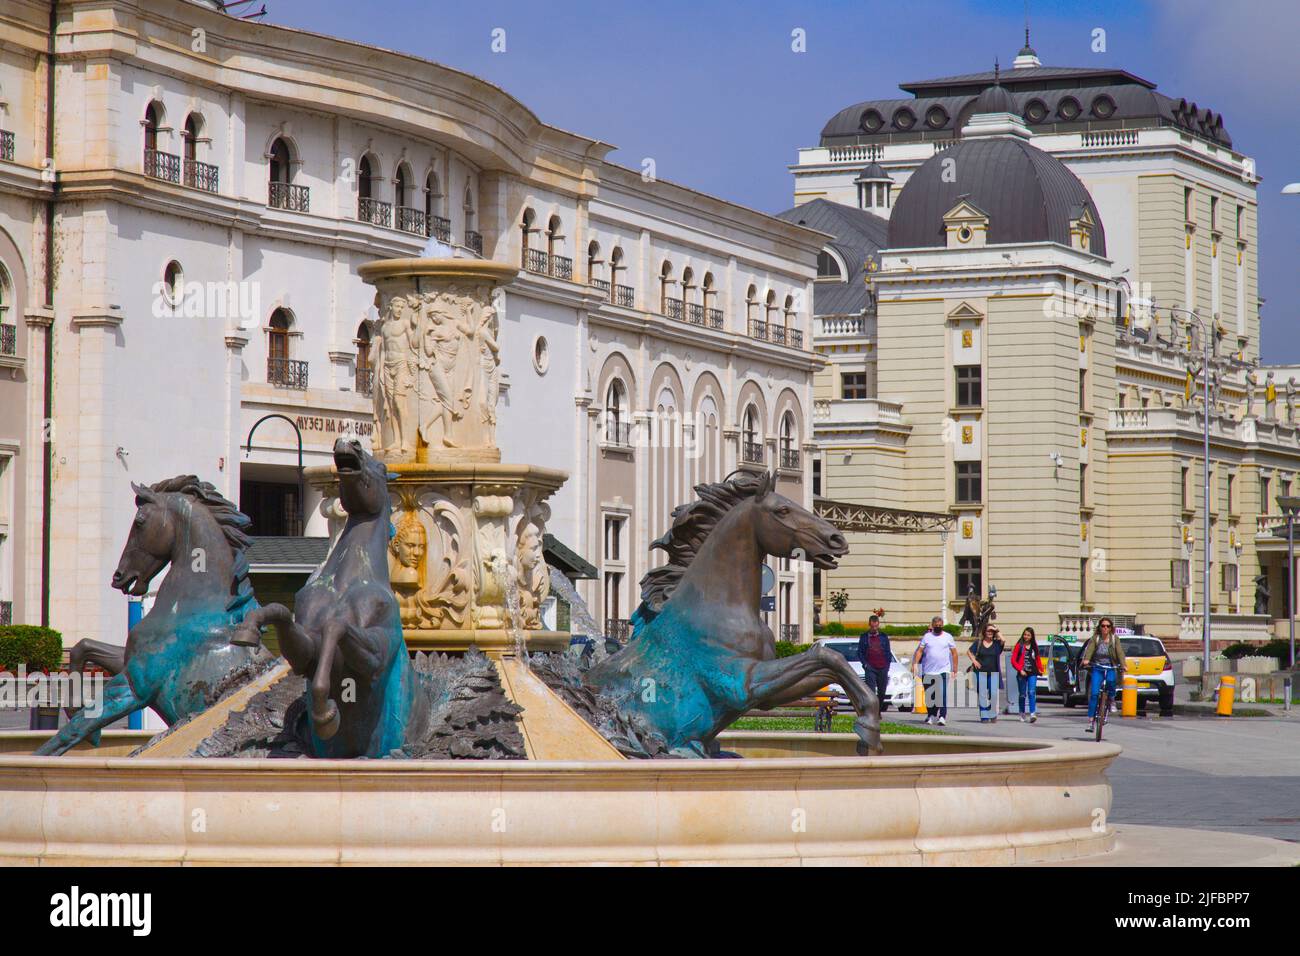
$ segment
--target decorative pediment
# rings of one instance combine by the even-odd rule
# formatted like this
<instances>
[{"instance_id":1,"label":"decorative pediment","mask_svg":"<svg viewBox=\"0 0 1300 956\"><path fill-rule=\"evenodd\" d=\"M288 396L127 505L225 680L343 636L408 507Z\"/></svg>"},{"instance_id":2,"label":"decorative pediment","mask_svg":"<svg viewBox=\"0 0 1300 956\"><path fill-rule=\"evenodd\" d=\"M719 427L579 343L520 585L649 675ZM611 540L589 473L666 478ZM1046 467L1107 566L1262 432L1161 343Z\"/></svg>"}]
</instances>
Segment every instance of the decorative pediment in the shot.
<instances>
[{"instance_id":1,"label":"decorative pediment","mask_svg":"<svg viewBox=\"0 0 1300 956\"><path fill-rule=\"evenodd\" d=\"M989 215L966 198L962 198L957 204L944 214L943 219L945 223L963 221L969 222L982 220L987 225Z\"/></svg>"},{"instance_id":2,"label":"decorative pediment","mask_svg":"<svg viewBox=\"0 0 1300 956\"><path fill-rule=\"evenodd\" d=\"M985 315L967 302L964 301L947 313L947 321L954 324L966 321L981 322Z\"/></svg>"},{"instance_id":3,"label":"decorative pediment","mask_svg":"<svg viewBox=\"0 0 1300 956\"><path fill-rule=\"evenodd\" d=\"M946 232L948 248L962 248L981 247L986 244L990 216L964 196L943 217Z\"/></svg>"}]
</instances>

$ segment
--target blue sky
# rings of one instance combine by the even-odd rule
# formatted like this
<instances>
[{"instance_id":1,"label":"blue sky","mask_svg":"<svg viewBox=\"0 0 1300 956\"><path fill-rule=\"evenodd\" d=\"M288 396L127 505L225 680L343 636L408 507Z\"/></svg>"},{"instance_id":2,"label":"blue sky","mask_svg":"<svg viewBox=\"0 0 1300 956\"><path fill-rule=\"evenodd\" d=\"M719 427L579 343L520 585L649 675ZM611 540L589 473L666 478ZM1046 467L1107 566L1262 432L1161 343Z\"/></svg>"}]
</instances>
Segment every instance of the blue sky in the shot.
<instances>
[{"instance_id":1,"label":"blue sky","mask_svg":"<svg viewBox=\"0 0 1300 956\"><path fill-rule=\"evenodd\" d=\"M582 0L432 4L426 0L389 0L370 4L347 0L258 0L268 5L270 21L413 53L484 77L516 96L548 123L617 145L613 159L633 167L652 156L659 176L768 212L792 206L792 178L787 170L799 146L815 146L825 119L844 106L867 98L897 96L900 82L991 68L995 56L1007 67L1023 41L1024 0L788 3ZM1300 363L1300 197L1281 197L1282 184L1300 179L1300 133L1295 96L1300 87L1300 4L1293 0L1145 0L1074 2L1031 0L1032 42L1045 65L1118 66L1156 83L1161 91L1222 113L1236 148L1256 157L1259 172L1261 273L1264 361ZM807 52L791 51L791 31L805 30ZM506 52L491 52L493 29L505 29ZM1106 52L1092 52L1093 29L1106 30Z\"/></svg>"}]
</instances>

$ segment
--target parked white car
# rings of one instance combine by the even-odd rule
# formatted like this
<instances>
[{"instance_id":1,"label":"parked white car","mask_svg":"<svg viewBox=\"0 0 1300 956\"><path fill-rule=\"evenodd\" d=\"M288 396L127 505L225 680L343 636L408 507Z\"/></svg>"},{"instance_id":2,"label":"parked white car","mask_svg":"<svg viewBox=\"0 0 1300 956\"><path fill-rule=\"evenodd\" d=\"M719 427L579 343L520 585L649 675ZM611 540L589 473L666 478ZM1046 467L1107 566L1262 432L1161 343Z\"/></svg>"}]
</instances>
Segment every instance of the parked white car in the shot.
<instances>
[{"instance_id":1,"label":"parked white car","mask_svg":"<svg viewBox=\"0 0 1300 956\"><path fill-rule=\"evenodd\" d=\"M886 706L891 705L900 710L911 710L913 704L914 680L911 670L895 653L890 666L886 700L882 703ZM818 641L845 657L859 677L864 675L864 668L858 656L858 638L834 638L823 638ZM828 688L842 695L843 691L838 684L830 684Z\"/></svg>"}]
</instances>

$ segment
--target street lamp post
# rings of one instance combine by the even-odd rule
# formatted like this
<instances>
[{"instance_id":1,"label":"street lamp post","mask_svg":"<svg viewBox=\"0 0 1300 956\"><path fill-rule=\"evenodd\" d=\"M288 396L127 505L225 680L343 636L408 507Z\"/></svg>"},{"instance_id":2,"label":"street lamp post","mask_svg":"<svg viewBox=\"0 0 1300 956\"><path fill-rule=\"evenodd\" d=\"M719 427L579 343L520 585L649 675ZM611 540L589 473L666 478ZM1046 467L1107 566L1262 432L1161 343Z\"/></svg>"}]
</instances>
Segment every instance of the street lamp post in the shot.
<instances>
[{"instance_id":1,"label":"street lamp post","mask_svg":"<svg viewBox=\"0 0 1300 956\"><path fill-rule=\"evenodd\" d=\"M278 413L272 413L263 416L250 428L245 446L246 458L251 454L251 442L254 433L261 424L269 419L277 418L285 421L294 429L297 440L297 475L298 485L299 535L306 534L304 484L303 445L301 431L296 423L285 415Z\"/></svg>"},{"instance_id":2,"label":"street lamp post","mask_svg":"<svg viewBox=\"0 0 1300 956\"><path fill-rule=\"evenodd\" d=\"M1295 617L1294 598L1296 593L1294 547L1294 519L1300 512L1300 497L1290 496L1277 496L1277 503L1284 513L1287 521L1287 547L1288 560L1286 580L1287 586L1286 605L1289 629L1289 666L1284 682L1284 708L1290 711L1292 698L1292 680L1296 662L1295 651Z\"/></svg>"}]
</instances>

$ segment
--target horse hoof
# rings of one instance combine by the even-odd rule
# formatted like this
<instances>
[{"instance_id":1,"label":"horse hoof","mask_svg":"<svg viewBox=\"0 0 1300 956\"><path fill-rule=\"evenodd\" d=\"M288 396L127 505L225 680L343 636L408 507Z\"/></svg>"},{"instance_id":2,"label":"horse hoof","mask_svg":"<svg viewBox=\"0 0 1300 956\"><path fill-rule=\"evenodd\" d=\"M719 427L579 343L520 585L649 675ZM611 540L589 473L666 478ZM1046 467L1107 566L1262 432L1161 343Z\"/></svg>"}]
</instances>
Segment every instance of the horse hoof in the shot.
<instances>
[{"instance_id":1,"label":"horse hoof","mask_svg":"<svg viewBox=\"0 0 1300 956\"><path fill-rule=\"evenodd\" d=\"M252 647L260 646L261 642L260 630L244 623L235 628L230 637L230 643L237 646Z\"/></svg>"},{"instance_id":2,"label":"horse hoof","mask_svg":"<svg viewBox=\"0 0 1300 956\"><path fill-rule=\"evenodd\" d=\"M857 754L861 756L876 756L884 753L880 737L879 720L860 716L854 720L854 732L860 737L856 747Z\"/></svg>"},{"instance_id":3,"label":"horse hoof","mask_svg":"<svg viewBox=\"0 0 1300 956\"><path fill-rule=\"evenodd\" d=\"M337 704L332 700L328 700L324 710L321 714L313 713L312 717L314 726L317 736L323 740L329 740L338 732L340 725L340 716Z\"/></svg>"}]
</instances>

